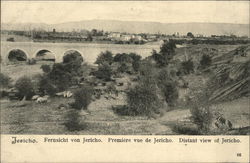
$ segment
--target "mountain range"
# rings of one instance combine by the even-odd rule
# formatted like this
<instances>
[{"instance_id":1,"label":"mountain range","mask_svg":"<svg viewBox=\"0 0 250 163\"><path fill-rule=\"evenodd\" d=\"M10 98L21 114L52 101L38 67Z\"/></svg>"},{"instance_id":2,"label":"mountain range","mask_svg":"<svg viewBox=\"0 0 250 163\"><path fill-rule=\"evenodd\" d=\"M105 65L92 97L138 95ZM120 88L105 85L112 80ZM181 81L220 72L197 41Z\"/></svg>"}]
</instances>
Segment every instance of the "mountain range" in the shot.
<instances>
[{"instance_id":1,"label":"mountain range","mask_svg":"<svg viewBox=\"0 0 250 163\"><path fill-rule=\"evenodd\" d=\"M233 34L239 36L249 36L249 24L243 24L221 23L167 23L153 22L131 21L107 20L83 20L85 21L68 22L56 24L32 23L19 23L21 24L3 23L1 25L1 30L29 30L33 29L52 30L53 28L59 31L64 31L81 30L85 29L87 30L96 29L100 30L116 32L139 33L149 33L172 34L176 32L183 35L187 34L187 32L191 32L194 34L200 34L208 36L213 35L229 35Z\"/></svg>"}]
</instances>

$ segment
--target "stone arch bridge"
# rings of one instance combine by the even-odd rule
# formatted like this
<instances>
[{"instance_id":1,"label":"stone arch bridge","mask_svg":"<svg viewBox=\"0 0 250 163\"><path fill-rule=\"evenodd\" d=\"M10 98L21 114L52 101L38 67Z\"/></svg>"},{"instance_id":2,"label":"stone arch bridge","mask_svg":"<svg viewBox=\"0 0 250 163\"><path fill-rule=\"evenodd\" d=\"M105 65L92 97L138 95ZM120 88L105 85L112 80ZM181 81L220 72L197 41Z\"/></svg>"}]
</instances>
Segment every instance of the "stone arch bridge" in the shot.
<instances>
[{"instance_id":1,"label":"stone arch bridge","mask_svg":"<svg viewBox=\"0 0 250 163\"><path fill-rule=\"evenodd\" d=\"M9 42L3 42L5 43L1 43L1 56L2 60L9 61L9 58L8 58L12 50L19 50L25 53L27 59L36 58L40 53L45 52L49 52L53 55L54 55L55 62L61 62L65 53L72 50L79 52L82 56L84 60L85 59L84 52L84 47L81 47L81 45L74 44L68 43L69 44L53 43L44 43L24 42L13 42L15 43Z\"/></svg>"}]
</instances>

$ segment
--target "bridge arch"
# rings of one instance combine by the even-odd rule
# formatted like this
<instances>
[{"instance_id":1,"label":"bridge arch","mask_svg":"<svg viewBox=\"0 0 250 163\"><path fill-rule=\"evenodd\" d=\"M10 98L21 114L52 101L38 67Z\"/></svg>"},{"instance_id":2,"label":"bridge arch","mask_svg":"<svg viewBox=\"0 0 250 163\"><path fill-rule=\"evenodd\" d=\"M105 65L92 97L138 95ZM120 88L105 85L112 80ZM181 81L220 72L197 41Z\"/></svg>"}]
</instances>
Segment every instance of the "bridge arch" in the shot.
<instances>
[{"instance_id":1,"label":"bridge arch","mask_svg":"<svg viewBox=\"0 0 250 163\"><path fill-rule=\"evenodd\" d=\"M65 51L63 55L63 62L66 58L66 60L68 59L64 56L69 55L70 55L74 54L80 58L78 59L82 59L80 60L84 61L83 54L79 51L76 49L69 49Z\"/></svg>"},{"instance_id":2,"label":"bridge arch","mask_svg":"<svg viewBox=\"0 0 250 163\"><path fill-rule=\"evenodd\" d=\"M24 61L22 62L27 61L28 57L28 55L25 51L18 48L17 49L13 49L8 52L7 55L8 61L13 62L17 62L17 61L19 62Z\"/></svg>"},{"instance_id":3,"label":"bridge arch","mask_svg":"<svg viewBox=\"0 0 250 163\"><path fill-rule=\"evenodd\" d=\"M39 61L51 61L55 62L56 58L55 59L55 54L50 50L45 49L42 49L38 50L35 54L35 59Z\"/></svg>"}]
</instances>

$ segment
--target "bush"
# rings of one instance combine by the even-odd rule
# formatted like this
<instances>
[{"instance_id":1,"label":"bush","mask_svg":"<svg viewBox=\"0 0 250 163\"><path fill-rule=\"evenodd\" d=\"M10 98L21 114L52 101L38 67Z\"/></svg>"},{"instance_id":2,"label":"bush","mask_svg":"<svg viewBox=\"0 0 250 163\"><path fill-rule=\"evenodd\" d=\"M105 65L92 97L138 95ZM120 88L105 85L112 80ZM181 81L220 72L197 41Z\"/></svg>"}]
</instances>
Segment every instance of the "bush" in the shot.
<instances>
[{"instance_id":1,"label":"bush","mask_svg":"<svg viewBox=\"0 0 250 163\"><path fill-rule=\"evenodd\" d=\"M130 54L124 53L120 53L116 54L114 58L114 62L117 62L121 64L118 70L118 71L123 73L125 72L132 73L133 71L137 72L139 69L140 64L141 56L134 53L128 53ZM133 69L131 72L130 68L130 66L131 64Z\"/></svg>"},{"instance_id":2,"label":"bush","mask_svg":"<svg viewBox=\"0 0 250 163\"><path fill-rule=\"evenodd\" d=\"M164 57L164 56L159 53L155 50L153 50L152 53L152 57L156 62L158 65L158 66L162 67L167 65L167 61Z\"/></svg>"},{"instance_id":3,"label":"bush","mask_svg":"<svg viewBox=\"0 0 250 163\"><path fill-rule=\"evenodd\" d=\"M72 106L74 108L79 110L82 109L86 110L88 106L91 102L92 98L93 90L91 87L87 86L84 86L78 90L74 93L74 100L75 100Z\"/></svg>"},{"instance_id":4,"label":"bush","mask_svg":"<svg viewBox=\"0 0 250 163\"><path fill-rule=\"evenodd\" d=\"M179 95L178 94L177 85L174 81L168 80L170 81L165 81L165 82L160 84L161 91L163 92L166 102L171 106L174 106Z\"/></svg>"},{"instance_id":5,"label":"bush","mask_svg":"<svg viewBox=\"0 0 250 163\"><path fill-rule=\"evenodd\" d=\"M56 86L59 91L63 91L70 87L70 86L78 84L78 82L82 76L83 75L83 71L81 63L77 62L72 62L68 63L55 63L52 68L52 69L47 75L49 80Z\"/></svg>"},{"instance_id":6,"label":"bush","mask_svg":"<svg viewBox=\"0 0 250 163\"><path fill-rule=\"evenodd\" d=\"M208 104L206 105L202 105L200 106L196 104L191 108L191 119L198 127L199 132L202 134L208 134L210 130L210 124L211 126L213 116L209 106Z\"/></svg>"},{"instance_id":7,"label":"bush","mask_svg":"<svg viewBox=\"0 0 250 163\"><path fill-rule=\"evenodd\" d=\"M0 73L0 88L2 89L3 88L7 88L10 84L11 78L6 75L2 73Z\"/></svg>"},{"instance_id":8,"label":"bush","mask_svg":"<svg viewBox=\"0 0 250 163\"><path fill-rule=\"evenodd\" d=\"M109 64L105 63L103 64L102 64L98 66L98 70L95 72L94 73L95 76L100 79L105 79L103 80L109 81L111 80L112 70Z\"/></svg>"},{"instance_id":9,"label":"bush","mask_svg":"<svg viewBox=\"0 0 250 163\"><path fill-rule=\"evenodd\" d=\"M132 65L128 63L121 63L117 70L117 72L124 73L130 73L131 74L133 72L132 67Z\"/></svg>"},{"instance_id":10,"label":"bush","mask_svg":"<svg viewBox=\"0 0 250 163\"><path fill-rule=\"evenodd\" d=\"M68 111L65 117L66 120L64 124L67 129L67 130L72 131L78 131L82 130L86 127L85 125L81 125L80 120L80 116L79 111L72 109Z\"/></svg>"},{"instance_id":11,"label":"bush","mask_svg":"<svg viewBox=\"0 0 250 163\"><path fill-rule=\"evenodd\" d=\"M130 113L128 106L124 105L118 105L116 106L112 106L112 109L114 112L115 113L122 116L127 116L131 115L131 111Z\"/></svg>"},{"instance_id":12,"label":"bush","mask_svg":"<svg viewBox=\"0 0 250 163\"><path fill-rule=\"evenodd\" d=\"M201 59L200 62L201 68L204 68L202 69L206 68L211 65L212 61L211 57L209 55L205 54L203 54Z\"/></svg>"},{"instance_id":13,"label":"bush","mask_svg":"<svg viewBox=\"0 0 250 163\"><path fill-rule=\"evenodd\" d=\"M133 60L128 54L124 53L120 53L122 54L118 53L114 56L114 60L113 58L114 62L120 62L120 63L124 62L128 63L132 63Z\"/></svg>"},{"instance_id":14,"label":"bush","mask_svg":"<svg viewBox=\"0 0 250 163\"><path fill-rule=\"evenodd\" d=\"M65 64L61 63L55 63L52 68L51 72L49 72L46 76L48 82L53 83L53 85L55 85L58 91L63 91L67 89L71 84L71 80L74 75L71 72L67 67Z\"/></svg>"},{"instance_id":15,"label":"bush","mask_svg":"<svg viewBox=\"0 0 250 163\"><path fill-rule=\"evenodd\" d=\"M157 82L158 86L161 90L164 96L165 100L170 106L174 106L178 97L178 92L176 80L176 73L174 69L171 69L168 65L168 68L166 69L161 70L158 75L157 80L158 78Z\"/></svg>"},{"instance_id":16,"label":"bush","mask_svg":"<svg viewBox=\"0 0 250 163\"><path fill-rule=\"evenodd\" d=\"M34 89L33 84L30 78L25 76L21 77L17 80L15 84L15 88L18 90L19 94L19 95L23 97L23 100L26 100L26 98L30 98L34 93Z\"/></svg>"},{"instance_id":17,"label":"bush","mask_svg":"<svg viewBox=\"0 0 250 163\"><path fill-rule=\"evenodd\" d=\"M68 63L75 62L73 63L78 62L78 64L81 64L83 61L83 59L80 53L76 51L72 50L71 51L67 51L69 52L63 57L63 63Z\"/></svg>"},{"instance_id":18,"label":"bush","mask_svg":"<svg viewBox=\"0 0 250 163\"><path fill-rule=\"evenodd\" d=\"M187 60L189 61L183 61L181 64L181 68L180 72L182 72L186 75L194 72L194 64L192 60L192 59Z\"/></svg>"},{"instance_id":19,"label":"bush","mask_svg":"<svg viewBox=\"0 0 250 163\"><path fill-rule=\"evenodd\" d=\"M32 65L36 64L36 60L33 58L29 59L28 58L27 63L28 65Z\"/></svg>"},{"instance_id":20,"label":"bush","mask_svg":"<svg viewBox=\"0 0 250 163\"><path fill-rule=\"evenodd\" d=\"M64 62L62 63L54 63L51 69L49 65L42 65L41 68L45 72L44 76L40 79L40 90L44 93L48 93L51 95L55 94L58 91L63 91L69 88L70 86L78 84L84 73L84 69L83 67L87 65L83 64L82 65L82 60L78 57L82 58L78 52L76 53L70 53L64 56Z\"/></svg>"},{"instance_id":21,"label":"bush","mask_svg":"<svg viewBox=\"0 0 250 163\"><path fill-rule=\"evenodd\" d=\"M40 76L40 78L38 80L38 84L39 90L43 95L47 95L48 94L52 96L56 94L58 91L58 90L55 84L51 81L50 80L46 75L42 75L44 76Z\"/></svg>"},{"instance_id":22,"label":"bush","mask_svg":"<svg viewBox=\"0 0 250 163\"><path fill-rule=\"evenodd\" d=\"M132 65L135 72L138 72L140 66L141 56L134 53L130 53L129 55L133 60Z\"/></svg>"},{"instance_id":23,"label":"bush","mask_svg":"<svg viewBox=\"0 0 250 163\"><path fill-rule=\"evenodd\" d=\"M155 113L159 113L160 108L162 103L161 102L157 94L156 87L155 85L141 84L142 85L138 85L134 88L131 88L127 93L127 100L129 112L129 114L134 116L139 115L143 115L150 116L154 114Z\"/></svg>"},{"instance_id":24,"label":"bush","mask_svg":"<svg viewBox=\"0 0 250 163\"><path fill-rule=\"evenodd\" d=\"M43 71L45 73L49 73L51 70L50 66L48 65L41 65L41 67L40 67Z\"/></svg>"},{"instance_id":25,"label":"bush","mask_svg":"<svg viewBox=\"0 0 250 163\"><path fill-rule=\"evenodd\" d=\"M113 56L112 52L108 51L104 52L101 52L101 53L97 58L95 62L95 64L101 65L102 64L106 63L110 65L112 64L113 60Z\"/></svg>"},{"instance_id":26,"label":"bush","mask_svg":"<svg viewBox=\"0 0 250 163\"><path fill-rule=\"evenodd\" d=\"M197 127L190 124L182 123L184 124L178 123L177 123L172 126L171 127L172 131L179 134L184 135L198 135L200 134Z\"/></svg>"},{"instance_id":27,"label":"bush","mask_svg":"<svg viewBox=\"0 0 250 163\"><path fill-rule=\"evenodd\" d=\"M161 54L166 57L167 60L171 60L175 54L175 50L176 46L174 41L170 40L170 41L163 42L165 43L161 46L160 51Z\"/></svg>"},{"instance_id":28,"label":"bush","mask_svg":"<svg viewBox=\"0 0 250 163\"><path fill-rule=\"evenodd\" d=\"M162 67L168 65L169 63L172 59L175 54L175 50L176 46L174 41L170 40L170 41L163 42L165 43L160 47L160 52L158 53L154 50L153 49L152 56L152 57L160 67Z\"/></svg>"},{"instance_id":29,"label":"bush","mask_svg":"<svg viewBox=\"0 0 250 163\"><path fill-rule=\"evenodd\" d=\"M7 38L6 41L13 42L15 41L13 37L9 37L11 38Z\"/></svg>"}]
</instances>

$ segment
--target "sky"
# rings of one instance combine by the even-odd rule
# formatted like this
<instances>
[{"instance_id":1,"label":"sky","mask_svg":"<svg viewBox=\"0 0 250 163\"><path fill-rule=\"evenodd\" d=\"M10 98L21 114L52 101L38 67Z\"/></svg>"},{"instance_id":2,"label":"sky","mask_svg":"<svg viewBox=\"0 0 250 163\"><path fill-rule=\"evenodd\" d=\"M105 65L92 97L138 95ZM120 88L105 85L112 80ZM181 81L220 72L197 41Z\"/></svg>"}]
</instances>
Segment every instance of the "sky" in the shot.
<instances>
[{"instance_id":1,"label":"sky","mask_svg":"<svg viewBox=\"0 0 250 163\"><path fill-rule=\"evenodd\" d=\"M190 1L186 2L182 1L138 1L134 2L128 1L117 1L119 2L111 1L107 2L97 1L75 1L71 2L67 1L55 1L51 2L45 1L32 2L28 1L1 1L1 23L42 23L53 24L76 21L97 19L112 20L135 21L144 21L168 23L202 22L219 23L228 23L249 24L249 2L245 1Z\"/></svg>"}]
</instances>

